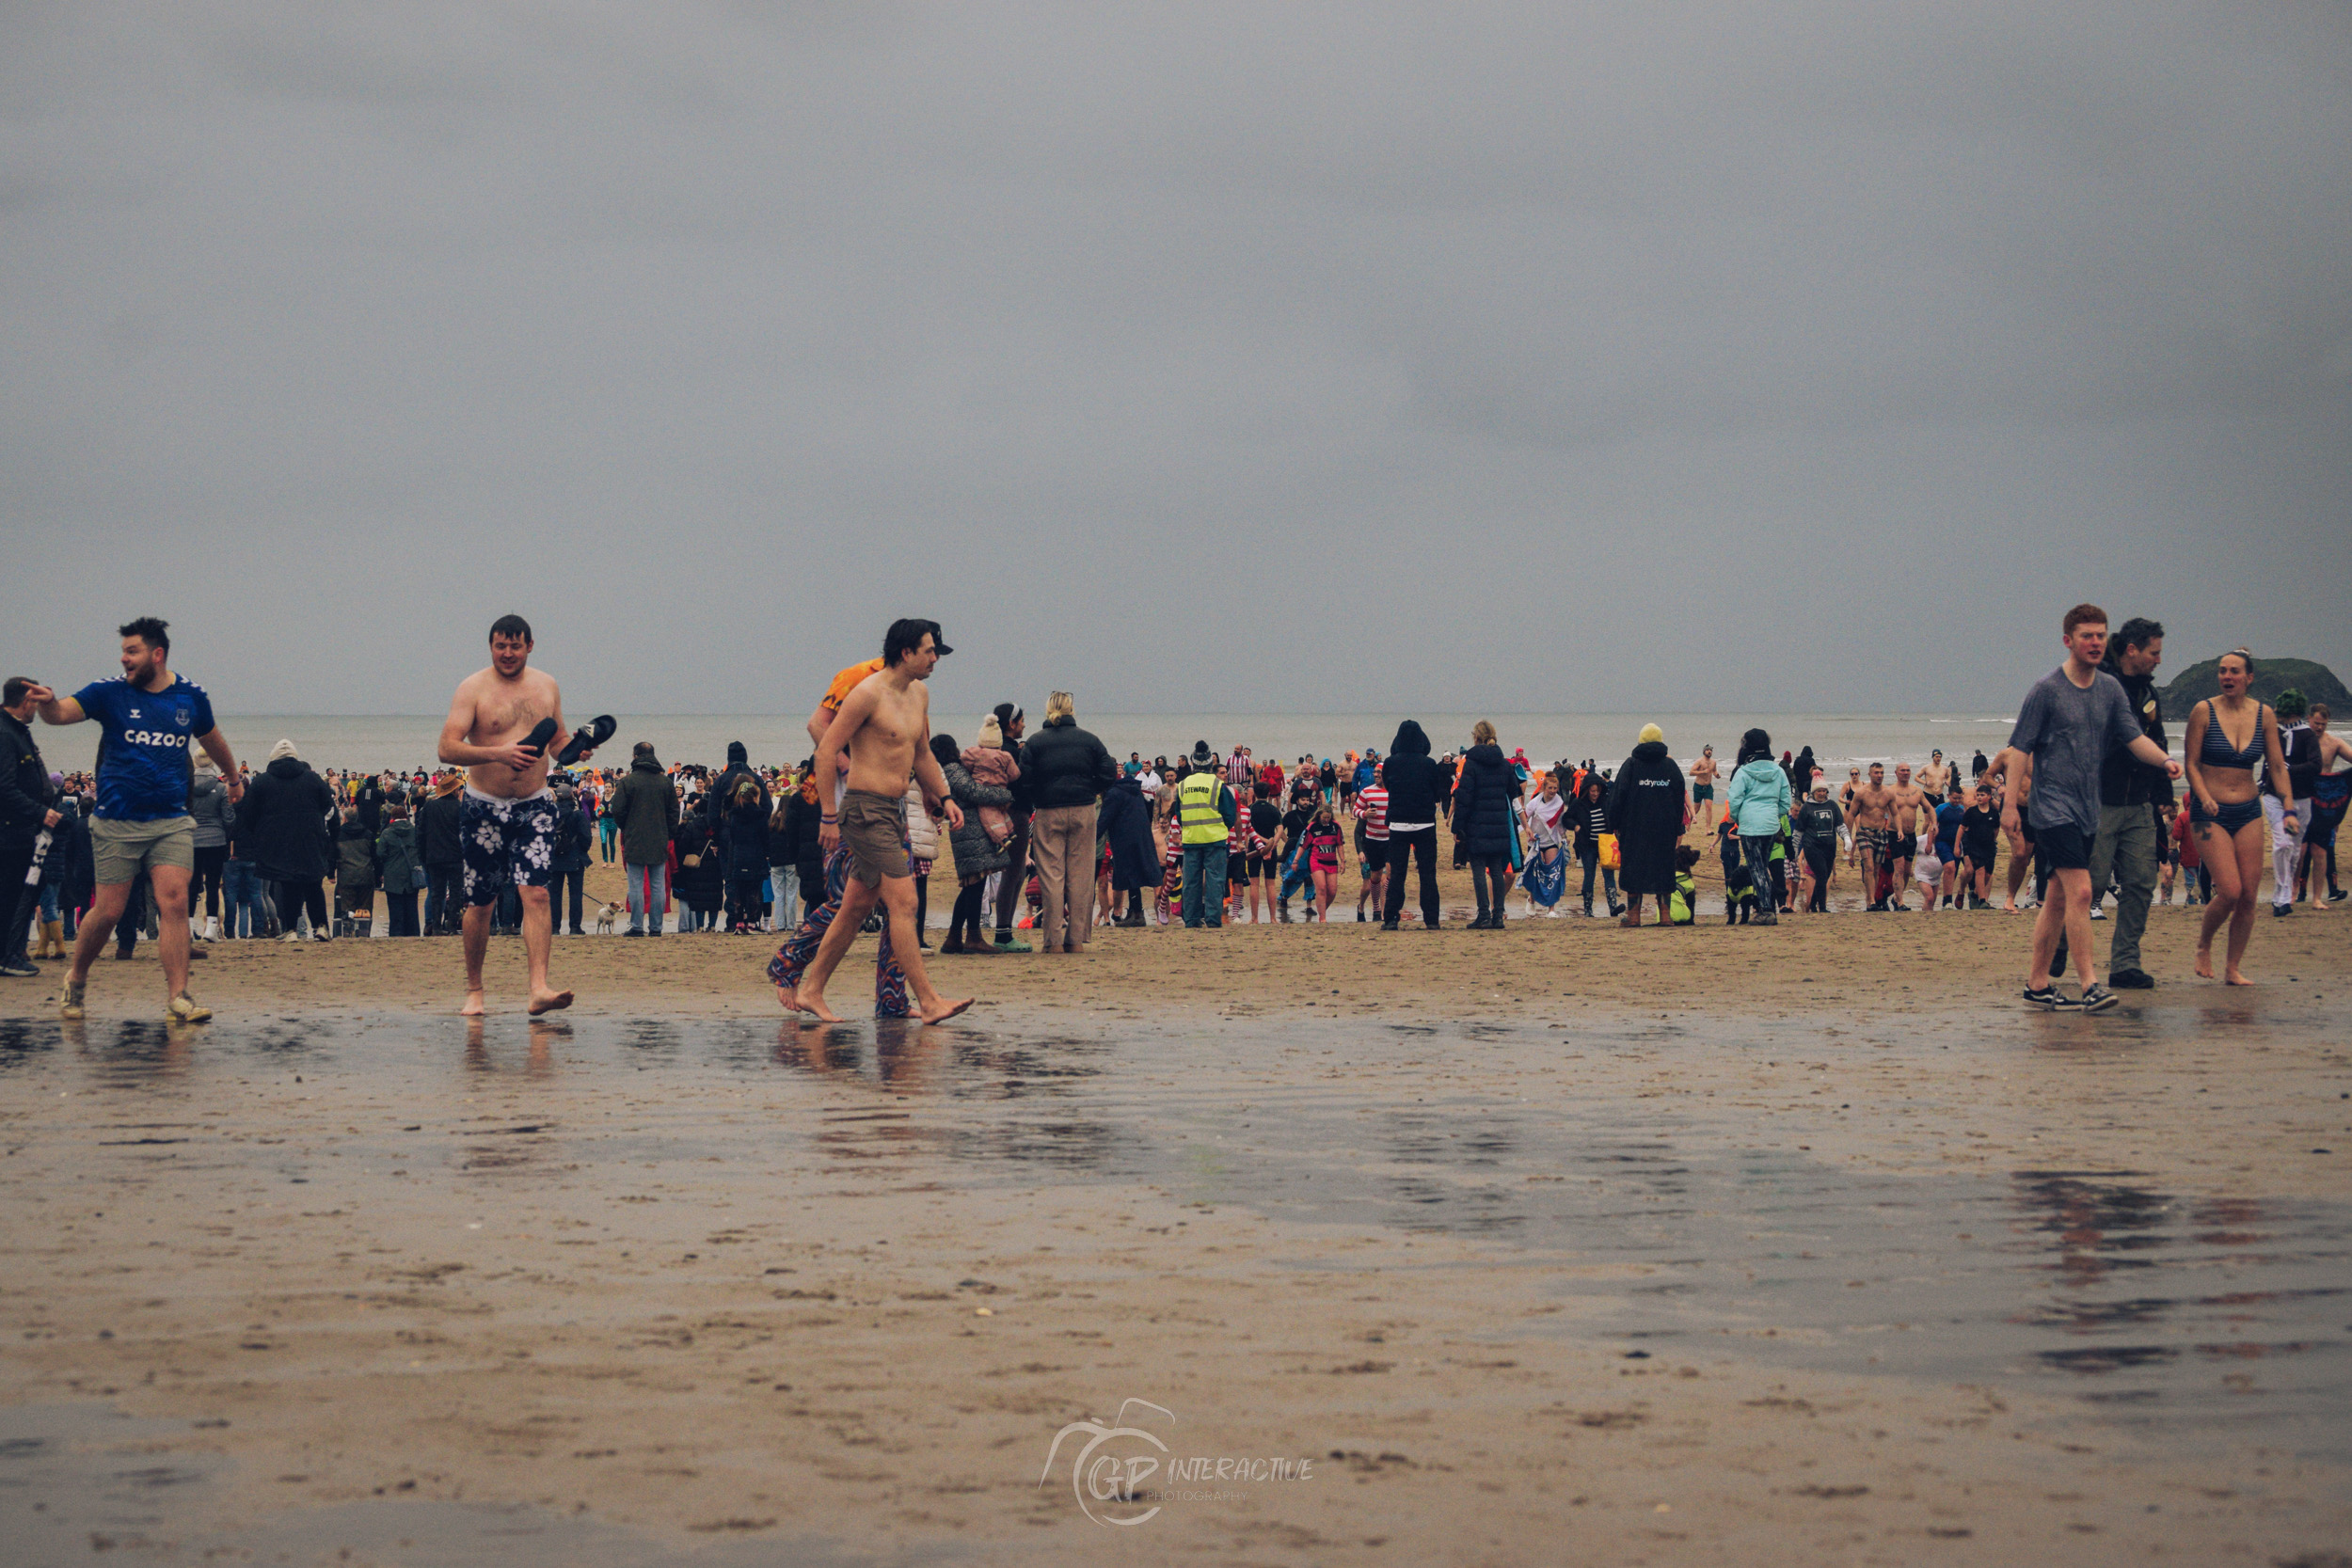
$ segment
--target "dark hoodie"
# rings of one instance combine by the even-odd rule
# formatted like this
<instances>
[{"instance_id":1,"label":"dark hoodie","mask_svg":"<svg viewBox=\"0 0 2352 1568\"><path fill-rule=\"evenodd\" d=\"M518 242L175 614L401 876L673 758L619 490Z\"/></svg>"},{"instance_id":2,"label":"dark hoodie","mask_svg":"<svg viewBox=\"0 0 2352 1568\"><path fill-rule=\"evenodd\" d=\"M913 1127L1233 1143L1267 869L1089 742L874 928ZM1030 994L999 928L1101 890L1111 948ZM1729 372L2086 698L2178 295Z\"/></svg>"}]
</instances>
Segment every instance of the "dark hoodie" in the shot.
<instances>
[{"instance_id":1,"label":"dark hoodie","mask_svg":"<svg viewBox=\"0 0 2352 1568\"><path fill-rule=\"evenodd\" d=\"M1523 793L1513 768L1496 743L1475 744L1464 756L1453 797L1453 829L1471 855L1508 856L1511 848L1511 802Z\"/></svg>"},{"instance_id":2,"label":"dark hoodie","mask_svg":"<svg viewBox=\"0 0 2352 1568\"><path fill-rule=\"evenodd\" d=\"M327 877L335 850L328 825L337 816L330 787L299 758L289 756L273 759L246 790L240 804L235 837L239 858L253 863L265 880L315 882Z\"/></svg>"},{"instance_id":3,"label":"dark hoodie","mask_svg":"<svg viewBox=\"0 0 2352 1568\"><path fill-rule=\"evenodd\" d=\"M765 824L774 806L766 785L749 767L747 748L741 741L732 741L727 746L727 766L711 786L707 799L724 860L731 866L757 858L764 873L766 865ZM734 797L736 784L747 777L759 784L758 815L760 831L739 855L735 840Z\"/></svg>"},{"instance_id":4,"label":"dark hoodie","mask_svg":"<svg viewBox=\"0 0 2352 1568\"><path fill-rule=\"evenodd\" d=\"M1434 823L1438 819L1439 803L1446 794L1446 785L1431 754L1431 744L1416 720L1402 721L1379 774L1389 796L1388 815L1391 824Z\"/></svg>"}]
</instances>

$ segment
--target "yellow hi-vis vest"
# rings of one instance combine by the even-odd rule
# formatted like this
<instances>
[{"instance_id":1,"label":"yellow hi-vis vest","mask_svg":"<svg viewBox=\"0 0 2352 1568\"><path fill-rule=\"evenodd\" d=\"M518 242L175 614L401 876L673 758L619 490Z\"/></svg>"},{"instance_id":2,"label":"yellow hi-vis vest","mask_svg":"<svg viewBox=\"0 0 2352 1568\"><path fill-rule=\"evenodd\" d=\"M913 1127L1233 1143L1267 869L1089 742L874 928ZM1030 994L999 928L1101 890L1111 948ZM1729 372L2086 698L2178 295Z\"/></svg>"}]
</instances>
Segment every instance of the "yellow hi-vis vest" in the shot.
<instances>
[{"instance_id":1,"label":"yellow hi-vis vest","mask_svg":"<svg viewBox=\"0 0 2352 1568\"><path fill-rule=\"evenodd\" d=\"M1230 836L1218 804L1223 783L1214 768L1189 773L1178 786L1178 819L1182 832L1182 842L1188 846L1224 841Z\"/></svg>"}]
</instances>

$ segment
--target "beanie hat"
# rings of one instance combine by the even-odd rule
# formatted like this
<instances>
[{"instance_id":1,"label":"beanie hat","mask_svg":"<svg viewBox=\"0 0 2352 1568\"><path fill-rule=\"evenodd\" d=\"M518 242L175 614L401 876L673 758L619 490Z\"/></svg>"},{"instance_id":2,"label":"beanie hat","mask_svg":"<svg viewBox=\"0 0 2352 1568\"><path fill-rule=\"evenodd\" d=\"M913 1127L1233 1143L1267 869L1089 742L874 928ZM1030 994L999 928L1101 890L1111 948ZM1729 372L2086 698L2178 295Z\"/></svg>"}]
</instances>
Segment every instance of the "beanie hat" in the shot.
<instances>
[{"instance_id":1,"label":"beanie hat","mask_svg":"<svg viewBox=\"0 0 2352 1568\"><path fill-rule=\"evenodd\" d=\"M1644 725L1637 737L1637 743L1645 743L1655 741L1662 742L1663 736L1662 730L1653 722Z\"/></svg>"},{"instance_id":2,"label":"beanie hat","mask_svg":"<svg viewBox=\"0 0 2352 1568\"><path fill-rule=\"evenodd\" d=\"M296 757L297 753L294 743L289 738L280 738L268 752L268 760L273 762L281 758Z\"/></svg>"}]
</instances>

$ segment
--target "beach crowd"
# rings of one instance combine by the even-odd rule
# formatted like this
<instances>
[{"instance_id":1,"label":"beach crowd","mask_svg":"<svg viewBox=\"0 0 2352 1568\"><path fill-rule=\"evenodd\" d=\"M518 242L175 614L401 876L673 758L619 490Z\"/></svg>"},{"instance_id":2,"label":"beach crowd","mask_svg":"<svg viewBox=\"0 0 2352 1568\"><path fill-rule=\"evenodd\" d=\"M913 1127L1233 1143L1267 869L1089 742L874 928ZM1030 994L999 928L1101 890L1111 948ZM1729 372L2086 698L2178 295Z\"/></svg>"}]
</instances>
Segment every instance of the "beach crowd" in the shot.
<instances>
[{"instance_id":1,"label":"beach crowd","mask_svg":"<svg viewBox=\"0 0 2352 1568\"><path fill-rule=\"evenodd\" d=\"M1862 913L2014 911L2047 904L2052 878L2081 859L2093 919L2113 919L2109 984L2151 985L2137 950L2152 903L2227 901L2232 974L2257 898L2280 915L2341 900L2333 850L2352 755L2323 705L2244 699L2250 655L2223 660L2224 695L2186 715L2188 765L2152 762L2169 743L2153 679L2163 627L2135 619L2107 638L2101 615L2091 694L2115 687L2121 713L2081 778L2015 740L1997 755L1848 764L1842 776L1753 728L1720 760L1711 743L1677 759L1658 724L1642 727L1623 760L1531 759L1483 721L1442 752L1412 719L1397 723L1386 746L1284 759L1200 738L1159 755L1112 759L1057 691L1034 733L1020 704L999 703L964 744L925 720L899 787L885 804L911 886L913 946L929 953L932 877L953 878L941 956L1082 952L1097 925L1198 928L1349 918L1389 930L1443 928L1436 875L1439 854L1470 874L1474 930L1501 929L1507 918L1609 917L1627 928L1699 922L1696 866L1718 858L1727 924L1830 912L1834 889ZM178 921L193 942L373 936L378 909L392 938L455 933L476 909L484 934L522 931L542 888L552 931L589 935L584 877L594 863L619 865L627 899L592 911L598 929L644 939L676 931L797 932L769 972L787 1007L850 882L836 797L851 754L822 755L834 719L886 661L843 669L809 721L813 751L791 767L754 767L741 741L719 763L663 760L640 740L626 762L554 762L541 740L532 821L515 866L469 878L469 843L507 844L467 820L481 761L453 759L374 774L319 767L292 737L278 739L258 770L196 740L216 733L202 689L165 670L162 622L124 626L125 674L65 700L29 677L9 678L0 699L0 902L17 910L0 942L0 974L29 978L103 916L119 956ZM95 774L54 772L40 759L35 719L99 721L106 736ZM185 820L185 868L125 859L123 824ZM903 1008L903 979L885 931L877 1001ZM2034 795L2064 789L2087 800L2068 825L2031 807ZM128 777L161 802L151 818L108 809ZM2051 827L2084 840L2050 853ZM508 640L528 658L528 626Z\"/></svg>"}]
</instances>

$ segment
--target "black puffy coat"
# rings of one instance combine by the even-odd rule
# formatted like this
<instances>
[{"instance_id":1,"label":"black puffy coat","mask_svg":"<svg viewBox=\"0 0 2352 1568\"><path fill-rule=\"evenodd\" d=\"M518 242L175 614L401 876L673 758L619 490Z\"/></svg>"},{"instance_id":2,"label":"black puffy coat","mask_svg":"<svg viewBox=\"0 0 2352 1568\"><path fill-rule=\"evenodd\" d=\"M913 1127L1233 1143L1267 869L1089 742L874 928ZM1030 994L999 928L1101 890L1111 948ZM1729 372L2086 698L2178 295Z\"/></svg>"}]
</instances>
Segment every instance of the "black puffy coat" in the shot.
<instances>
[{"instance_id":1,"label":"black puffy coat","mask_svg":"<svg viewBox=\"0 0 2352 1568\"><path fill-rule=\"evenodd\" d=\"M1511 852L1512 828L1511 803L1521 796L1522 788L1510 763L1495 743L1475 745L1464 755L1454 791L1452 822L1454 834L1473 855L1506 856Z\"/></svg>"},{"instance_id":2,"label":"black puffy coat","mask_svg":"<svg viewBox=\"0 0 2352 1568\"><path fill-rule=\"evenodd\" d=\"M240 803L235 836L237 858L253 863L265 880L314 882L326 879L336 857L331 824L338 815L330 787L298 757L275 758L248 785Z\"/></svg>"},{"instance_id":3,"label":"black puffy coat","mask_svg":"<svg viewBox=\"0 0 2352 1568\"><path fill-rule=\"evenodd\" d=\"M1100 740L1068 718L1050 720L1022 745L1016 758L1031 809L1092 805L1120 777L1117 766Z\"/></svg>"},{"instance_id":4,"label":"black puffy coat","mask_svg":"<svg viewBox=\"0 0 2352 1568\"><path fill-rule=\"evenodd\" d=\"M460 834L461 803L457 793L435 796L419 807L416 815L420 854L424 866L452 873L463 865Z\"/></svg>"},{"instance_id":5,"label":"black puffy coat","mask_svg":"<svg viewBox=\"0 0 2352 1568\"><path fill-rule=\"evenodd\" d=\"M771 842L771 864L791 863L803 891L823 887L825 853L821 842L821 813L818 805L796 790L785 803L785 822L781 845Z\"/></svg>"},{"instance_id":6,"label":"black puffy coat","mask_svg":"<svg viewBox=\"0 0 2352 1568\"><path fill-rule=\"evenodd\" d=\"M1104 793L1098 823L1099 836L1111 847L1113 889L1120 892L1157 885L1162 876L1159 852L1152 830L1152 809L1136 778L1121 778Z\"/></svg>"},{"instance_id":7,"label":"black puffy coat","mask_svg":"<svg viewBox=\"0 0 2352 1568\"><path fill-rule=\"evenodd\" d=\"M1675 851L1682 833L1687 792L1683 773L1661 740L1639 743L1616 775L1609 794L1609 816L1621 848L1620 888L1629 894L1671 895L1675 877Z\"/></svg>"},{"instance_id":8,"label":"black puffy coat","mask_svg":"<svg viewBox=\"0 0 2352 1568\"><path fill-rule=\"evenodd\" d=\"M732 807L726 815L725 857L730 878L765 877L771 864L768 825L771 810L764 789L756 800Z\"/></svg>"},{"instance_id":9,"label":"black puffy coat","mask_svg":"<svg viewBox=\"0 0 2352 1568\"><path fill-rule=\"evenodd\" d=\"M697 911L717 911L724 900L724 873L721 862L722 847L704 813L699 808L679 824L672 839L677 858L675 886L679 898ZM691 856L697 862L692 865L686 863Z\"/></svg>"},{"instance_id":10,"label":"black puffy coat","mask_svg":"<svg viewBox=\"0 0 2352 1568\"><path fill-rule=\"evenodd\" d=\"M1380 768L1380 778L1389 794L1388 816L1391 823L1434 823L1438 818L1447 787L1440 769L1432 756L1430 743L1417 721L1407 720L1401 723L1391 743L1391 753Z\"/></svg>"}]
</instances>

